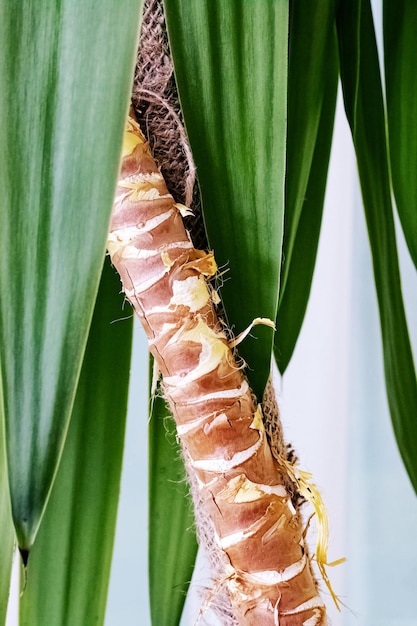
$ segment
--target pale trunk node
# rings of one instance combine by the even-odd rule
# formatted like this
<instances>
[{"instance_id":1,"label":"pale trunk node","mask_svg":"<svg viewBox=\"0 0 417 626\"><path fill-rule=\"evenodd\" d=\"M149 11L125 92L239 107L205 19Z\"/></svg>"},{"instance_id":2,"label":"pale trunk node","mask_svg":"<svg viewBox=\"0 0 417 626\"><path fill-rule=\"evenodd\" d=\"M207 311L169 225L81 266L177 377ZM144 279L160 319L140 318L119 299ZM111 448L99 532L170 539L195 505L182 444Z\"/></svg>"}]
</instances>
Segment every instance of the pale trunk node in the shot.
<instances>
[{"instance_id":1,"label":"pale trunk node","mask_svg":"<svg viewBox=\"0 0 417 626\"><path fill-rule=\"evenodd\" d=\"M149 340L150 349L163 376L163 388L176 422L178 433L199 487L205 510L212 522L216 539L224 558L224 577L239 624L247 626L322 626L327 623L325 607L318 593L304 545L303 522L293 506L290 495L284 486L286 473L294 479L294 471L286 461L273 458L264 430L261 404L255 404L246 379L237 363L224 328L217 318L213 302L217 296L207 280L217 272L214 257L194 248L181 219L187 208L175 203L149 151L148 146L136 122L129 118L124 144L122 165L110 229L108 248L113 263L120 273L125 293L139 316Z\"/></svg>"}]
</instances>

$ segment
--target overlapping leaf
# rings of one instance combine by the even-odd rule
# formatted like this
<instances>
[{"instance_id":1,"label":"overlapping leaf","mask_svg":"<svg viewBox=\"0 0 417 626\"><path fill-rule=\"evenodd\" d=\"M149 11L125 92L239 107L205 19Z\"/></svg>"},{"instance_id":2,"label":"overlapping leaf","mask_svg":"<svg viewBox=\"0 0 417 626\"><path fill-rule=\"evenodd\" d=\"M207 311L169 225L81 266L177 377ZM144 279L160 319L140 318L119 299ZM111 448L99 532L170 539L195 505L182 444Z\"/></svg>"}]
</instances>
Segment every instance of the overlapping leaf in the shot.
<instances>
[{"instance_id":1,"label":"overlapping leaf","mask_svg":"<svg viewBox=\"0 0 417 626\"><path fill-rule=\"evenodd\" d=\"M130 0L119 4L109 0L98 3L93 0L49 2L26 0L18 3L0 2L0 290L0 352L6 426L6 436L12 508L18 540L23 556L32 547L59 459L73 401L101 270L108 224L117 174L123 127L128 105L137 37L140 0Z\"/></svg>"},{"instance_id":2,"label":"overlapping leaf","mask_svg":"<svg viewBox=\"0 0 417 626\"><path fill-rule=\"evenodd\" d=\"M124 439L132 331L132 319L121 319L120 281L110 263L106 262L101 281L68 433L61 462L39 533L28 562L26 586L21 599L20 626L40 626L57 624L61 626L86 625L103 625L117 511Z\"/></svg>"},{"instance_id":3,"label":"overlapping leaf","mask_svg":"<svg viewBox=\"0 0 417 626\"><path fill-rule=\"evenodd\" d=\"M410 253L417 268L417 179L416 174L417 152L417 86L415 66L417 55L417 3L413 0L384 0L384 53L387 111L391 170L393 187L398 211Z\"/></svg>"},{"instance_id":4,"label":"overlapping leaf","mask_svg":"<svg viewBox=\"0 0 417 626\"><path fill-rule=\"evenodd\" d=\"M152 623L159 626L177 626L180 622L183 607L189 583L191 579L197 551L197 547L191 498L185 476L184 465L179 444L176 439L174 422L162 397L158 394L152 401L149 429L149 582Z\"/></svg>"},{"instance_id":5,"label":"overlapping leaf","mask_svg":"<svg viewBox=\"0 0 417 626\"><path fill-rule=\"evenodd\" d=\"M369 0L341 0L337 23L342 83L346 111L354 142L364 205L373 260L374 275L380 314L387 393L393 425L400 452L414 488L417 492L417 388L415 371L403 304L390 190L388 160L382 90L375 37Z\"/></svg>"},{"instance_id":6,"label":"overlapping leaf","mask_svg":"<svg viewBox=\"0 0 417 626\"><path fill-rule=\"evenodd\" d=\"M0 402L0 626L5 624L9 594L10 578L12 565L14 538L14 534L10 506L4 440L4 421L2 413L2 406ZM1 379L0 381L0 400L1 402Z\"/></svg>"},{"instance_id":7,"label":"overlapping leaf","mask_svg":"<svg viewBox=\"0 0 417 626\"><path fill-rule=\"evenodd\" d=\"M165 3L168 31L181 103L186 126L197 167L208 237L221 271L225 270L221 292L229 323L236 334L248 326L253 319L260 316L275 320L277 308L283 220L286 126L288 4L286 0L271 2L254 2L250 0L204 0L197 2L170 0ZM270 328L258 327L252 333L257 339L248 338L238 349L249 366L247 373L255 393L261 398L270 369L273 334Z\"/></svg>"},{"instance_id":8,"label":"overlapping leaf","mask_svg":"<svg viewBox=\"0 0 417 626\"><path fill-rule=\"evenodd\" d=\"M285 371L294 349L300 331L308 300L314 268L320 230L335 111L338 74L337 44L335 37L335 2L317 3L290 2L290 28L288 82L288 123L283 256L277 326L275 338L275 357L281 373Z\"/></svg>"}]
</instances>

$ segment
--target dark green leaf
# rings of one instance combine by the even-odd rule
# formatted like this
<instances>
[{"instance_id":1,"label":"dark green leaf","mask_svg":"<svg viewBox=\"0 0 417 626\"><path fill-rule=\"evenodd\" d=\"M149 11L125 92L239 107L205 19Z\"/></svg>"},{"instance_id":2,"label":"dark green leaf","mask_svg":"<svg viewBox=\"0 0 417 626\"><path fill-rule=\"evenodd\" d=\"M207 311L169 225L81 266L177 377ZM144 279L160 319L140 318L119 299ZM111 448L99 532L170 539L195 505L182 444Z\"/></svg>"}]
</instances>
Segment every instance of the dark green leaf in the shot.
<instances>
[{"instance_id":1,"label":"dark green leaf","mask_svg":"<svg viewBox=\"0 0 417 626\"><path fill-rule=\"evenodd\" d=\"M290 3L290 26L288 80L288 119L287 142L287 164L285 194L285 210L283 256L280 293L284 292L299 221L303 209L318 132L322 114L323 104L329 107L328 115L332 121L334 114L326 101L326 97L331 97L331 103L335 106L333 94L337 75L335 30L335 1L323 3L301 2L297 0ZM328 87L329 93L324 93L329 81L332 85ZM325 161L323 167L325 175L328 169Z\"/></svg>"},{"instance_id":2,"label":"dark green leaf","mask_svg":"<svg viewBox=\"0 0 417 626\"><path fill-rule=\"evenodd\" d=\"M176 438L175 424L163 398L159 395L152 400L149 428L149 578L152 623L156 626L178 626L194 566L197 549L191 498L185 476L185 470L180 447Z\"/></svg>"},{"instance_id":3,"label":"dark green leaf","mask_svg":"<svg viewBox=\"0 0 417 626\"><path fill-rule=\"evenodd\" d=\"M417 3L413 0L384 0L384 52L387 110L392 181L398 211L409 250L415 265L417 268L417 179L416 174L417 152L417 83L416 76L417 44Z\"/></svg>"},{"instance_id":4,"label":"dark green leaf","mask_svg":"<svg viewBox=\"0 0 417 626\"><path fill-rule=\"evenodd\" d=\"M21 599L21 626L54 626L103 625L117 511L124 439L132 331L132 319L119 319L126 316L121 309L123 300L120 295L120 281L110 263L106 262L101 282L68 433L59 469L39 532L28 562L26 588Z\"/></svg>"},{"instance_id":5,"label":"dark green leaf","mask_svg":"<svg viewBox=\"0 0 417 626\"><path fill-rule=\"evenodd\" d=\"M277 320L277 331L275 337L275 358L281 373L283 374L292 356L302 325L309 298L315 264L320 232L326 185L329 159L333 133L333 127L337 90L337 65L335 62L333 76L329 72L329 81L325 91L325 95L309 177L303 206L298 225L288 269L285 289L281 292ZM328 62L330 71L331 61L331 56Z\"/></svg>"},{"instance_id":6,"label":"dark green leaf","mask_svg":"<svg viewBox=\"0 0 417 626\"><path fill-rule=\"evenodd\" d=\"M338 31L342 82L346 112L352 132L357 159L363 199L373 260L374 275L379 306L388 399L394 429L401 455L415 490L417 491L417 389L415 372L405 315L402 295L390 191L388 162L382 90L376 44L371 11L369 1L342 0L338 16Z\"/></svg>"},{"instance_id":7,"label":"dark green leaf","mask_svg":"<svg viewBox=\"0 0 417 626\"><path fill-rule=\"evenodd\" d=\"M260 316L275 320L277 308L283 220L285 160L288 24L288 4L287 0L256 2L249 0L202 0L196 3L185 0L169 0L165 3L168 30L181 102L187 130L197 167L208 237L221 271L227 268L221 293L229 323L236 334L248 326L253 319ZM247 339L238 349L249 365L248 376L255 393L261 398L270 369L273 334L270 328L258 327L252 333L257 339Z\"/></svg>"},{"instance_id":8,"label":"dark green leaf","mask_svg":"<svg viewBox=\"0 0 417 626\"><path fill-rule=\"evenodd\" d=\"M275 355L281 374L285 371L293 352L302 324L309 296L314 268L320 230L332 136L337 92L338 70L338 56L335 35L335 3L313 3L291 2L290 7L290 45L288 79L288 125L284 239L281 283L275 342Z\"/></svg>"},{"instance_id":9,"label":"dark green leaf","mask_svg":"<svg viewBox=\"0 0 417 626\"><path fill-rule=\"evenodd\" d=\"M60 456L74 397L103 261L107 229L118 171L119 158L133 72L141 0L116 3L111 0L42 2L24 0L18 3L0 2L0 190L0 353L3 382L7 448L12 508L19 545L23 551L29 550L34 540Z\"/></svg>"}]
</instances>

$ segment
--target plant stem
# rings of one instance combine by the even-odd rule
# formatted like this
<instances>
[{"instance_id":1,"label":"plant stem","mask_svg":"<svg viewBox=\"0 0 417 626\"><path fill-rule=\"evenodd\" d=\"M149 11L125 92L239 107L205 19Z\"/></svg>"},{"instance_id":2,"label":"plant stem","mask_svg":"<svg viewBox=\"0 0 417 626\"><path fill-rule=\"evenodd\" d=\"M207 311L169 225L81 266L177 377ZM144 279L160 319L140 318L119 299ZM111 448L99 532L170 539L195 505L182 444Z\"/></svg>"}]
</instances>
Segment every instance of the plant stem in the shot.
<instances>
[{"instance_id":1,"label":"plant stem","mask_svg":"<svg viewBox=\"0 0 417 626\"><path fill-rule=\"evenodd\" d=\"M216 316L214 304L218 297L208 281L217 271L213 254L195 250L181 218L188 209L174 202L150 153L146 142L136 122L129 117L125 138L121 171L110 229L108 247L113 263L120 274L126 295L134 307L148 336L150 349L162 373L164 393L172 411L189 465L194 472L205 511L211 520L224 565L224 578L240 625L321 626L327 623L325 607L318 594L304 542L303 524L300 514L294 509L288 489L288 460L274 458L269 447L262 419L262 406L256 403L229 341L229 335Z\"/></svg>"}]
</instances>

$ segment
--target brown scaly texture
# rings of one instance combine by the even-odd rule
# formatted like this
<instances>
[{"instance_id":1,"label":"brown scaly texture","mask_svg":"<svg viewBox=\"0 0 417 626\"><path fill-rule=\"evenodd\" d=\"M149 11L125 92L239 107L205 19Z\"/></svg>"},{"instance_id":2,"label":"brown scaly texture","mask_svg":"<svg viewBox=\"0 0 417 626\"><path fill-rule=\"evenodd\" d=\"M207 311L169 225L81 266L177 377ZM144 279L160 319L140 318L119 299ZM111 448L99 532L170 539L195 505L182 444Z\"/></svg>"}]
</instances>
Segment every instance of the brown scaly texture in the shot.
<instances>
[{"instance_id":1,"label":"brown scaly texture","mask_svg":"<svg viewBox=\"0 0 417 626\"><path fill-rule=\"evenodd\" d=\"M239 624L243 626L320 626L326 623L325 608L318 594L304 546L302 520L294 508L283 477L286 465L272 456L263 424L261 407L254 402L249 386L235 359L227 337L217 318L213 304L216 295L206 280L217 272L213 256L194 249L180 215L187 212L185 206L175 204L149 151L148 146L136 123L129 118L125 139L120 181L118 185L108 244L112 260L121 275L124 290L141 320L149 340L150 349L162 373L164 390L177 425L177 431L195 477L204 510L213 525L213 534L222 554L224 577Z\"/></svg>"}]
</instances>

